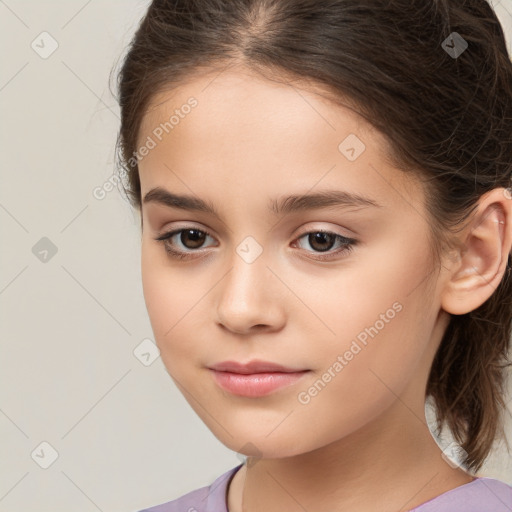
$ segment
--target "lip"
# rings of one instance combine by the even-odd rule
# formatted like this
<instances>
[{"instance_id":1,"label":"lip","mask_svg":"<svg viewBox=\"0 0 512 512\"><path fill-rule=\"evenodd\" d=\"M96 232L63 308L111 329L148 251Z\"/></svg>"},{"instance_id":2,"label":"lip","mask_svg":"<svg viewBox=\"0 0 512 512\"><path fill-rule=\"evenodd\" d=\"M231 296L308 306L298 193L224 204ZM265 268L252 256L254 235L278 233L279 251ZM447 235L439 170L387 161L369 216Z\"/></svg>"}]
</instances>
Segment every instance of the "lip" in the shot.
<instances>
[{"instance_id":1,"label":"lip","mask_svg":"<svg viewBox=\"0 0 512 512\"><path fill-rule=\"evenodd\" d=\"M223 389L235 395L247 397L260 397L268 395L280 389L297 383L310 370L299 370L285 367L275 363L257 360L253 360L248 363L244 364L233 361L226 361L212 366L209 369L218 385Z\"/></svg>"},{"instance_id":2,"label":"lip","mask_svg":"<svg viewBox=\"0 0 512 512\"><path fill-rule=\"evenodd\" d=\"M303 369L299 369L289 368L279 364L267 361L259 360L252 360L247 363L241 363L234 361L224 361L208 367L213 370L241 374L272 373L278 372L283 373L296 373L306 371Z\"/></svg>"}]
</instances>

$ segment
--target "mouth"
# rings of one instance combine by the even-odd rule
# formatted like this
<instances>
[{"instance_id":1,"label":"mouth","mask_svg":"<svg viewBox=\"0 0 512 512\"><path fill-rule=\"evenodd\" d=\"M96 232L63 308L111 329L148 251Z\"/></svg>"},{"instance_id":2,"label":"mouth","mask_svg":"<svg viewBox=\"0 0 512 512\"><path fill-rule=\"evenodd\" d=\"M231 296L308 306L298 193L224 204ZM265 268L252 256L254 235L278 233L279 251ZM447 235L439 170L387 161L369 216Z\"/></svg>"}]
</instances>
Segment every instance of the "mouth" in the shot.
<instances>
[{"instance_id":1,"label":"mouth","mask_svg":"<svg viewBox=\"0 0 512 512\"><path fill-rule=\"evenodd\" d=\"M211 370L213 374L214 379L221 388L235 395L249 397L259 397L268 395L280 389L297 383L306 374L310 371L296 372L279 372L269 373L241 374Z\"/></svg>"}]
</instances>

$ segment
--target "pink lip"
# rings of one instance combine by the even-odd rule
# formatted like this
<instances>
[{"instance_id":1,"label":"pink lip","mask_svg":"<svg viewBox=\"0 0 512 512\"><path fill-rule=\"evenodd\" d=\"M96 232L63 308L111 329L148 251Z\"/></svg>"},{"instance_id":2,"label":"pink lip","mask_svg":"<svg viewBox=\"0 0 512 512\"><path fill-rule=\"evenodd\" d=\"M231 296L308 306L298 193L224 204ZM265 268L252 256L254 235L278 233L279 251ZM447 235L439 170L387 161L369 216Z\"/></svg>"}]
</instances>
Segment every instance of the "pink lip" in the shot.
<instances>
[{"instance_id":1,"label":"pink lip","mask_svg":"<svg viewBox=\"0 0 512 512\"><path fill-rule=\"evenodd\" d=\"M304 371L303 369L297 369L285 367L276 363L260 360L253 360L244 364L233 361L225 361L208 367L213 370L242 374L250 374L272 372L277 372L292 373Z\"/></svg>"},{"instance_id":2,"label":"pink lip","mask_svg":"<svg viewBox=\"0 0 512 512\"><path fill-rule=\"evenodd\" d=\"M236 395L248 397L259 397L267 395L283 387L291 385L295 383L303 377L310 370L296 370L273 363L255 360L246 364L242 364L232 361L228 361L214 365L210 369L218 385L225 390Z\"/></svg>"},{"instance_id":3,"label":"pink lip","mask_svg":"<svg viewBox=\"0 0 512 512\"><path fill-rule=\"evenodd\" d=\"M211 370L216 381L223 389L236 395L248 397L259 397L267 395L278 389L295 383L309 371L297 372L282 372L246 374L241 374Z\"/></svg>"}]
</instances>

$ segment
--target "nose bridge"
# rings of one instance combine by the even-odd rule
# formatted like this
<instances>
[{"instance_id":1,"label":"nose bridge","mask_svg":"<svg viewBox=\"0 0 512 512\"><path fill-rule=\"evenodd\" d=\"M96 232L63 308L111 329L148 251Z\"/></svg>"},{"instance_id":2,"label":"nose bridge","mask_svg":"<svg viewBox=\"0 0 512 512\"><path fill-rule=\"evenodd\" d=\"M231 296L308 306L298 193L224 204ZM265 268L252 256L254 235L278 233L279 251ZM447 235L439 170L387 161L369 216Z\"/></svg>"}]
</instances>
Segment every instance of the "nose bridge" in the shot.
<instances>
[{"instance_id":1,"label":"nose bridge","mask_svg":"<svg viewBox=\"0 0 512 512\"><path fill-rule=\"evenodd\" d=\"M257 298L260 294L262 290L257 289L267 281L267 277L270 272L267 266L269 264L268 257L268 250L251 235L247 235L234 247L234 251L230 260L231 265L231 269L227 277L228 284L231 293L245 301L249 297L253 299ZM263 289L268 288L263 285Z\"/></svg>"},{"instance_id":2,"label":"nose bridge","mask_svg":"<svg viewBox=\"0 0 512 512\"><path fill-rule=\"evenodd\" d=\"M272 265L268 257L270 252L251 235L248 235L234 247L232 257L228 258L229 270L222 280L217 297L217 309L220 321L231 329L242 332L254 325L275 325L280 315L276 292L271 282L274 278L273 274L268 267Z\"/></svg>"}]
</instances>

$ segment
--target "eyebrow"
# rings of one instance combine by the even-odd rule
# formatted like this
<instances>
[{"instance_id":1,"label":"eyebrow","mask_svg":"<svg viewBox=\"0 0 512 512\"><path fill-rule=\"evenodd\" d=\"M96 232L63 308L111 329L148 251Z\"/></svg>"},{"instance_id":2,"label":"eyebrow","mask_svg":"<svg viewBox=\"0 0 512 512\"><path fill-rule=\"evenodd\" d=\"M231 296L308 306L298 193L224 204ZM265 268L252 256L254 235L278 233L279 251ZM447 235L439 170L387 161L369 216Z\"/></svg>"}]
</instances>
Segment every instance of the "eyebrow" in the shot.
<instances>
[{"instance_id":1,"label":"eyebrow","mask_svg":"<svg viewBox=\"0 0 512 512\"><path fill-rule=\"evenodd\" d=\"M310 194L300 194L277 197L269 201L269 210L275 215L283 215L296 212L329 207L334 207L347 208L351 207L364 208L372 207L381 208L382 206L372 199L359 194L351 193L344 191L330 190L326 190ZM143 200L144 205L152 202L169 207L185 210L203 212L211 214L220 219L220 216L212 203L196 197L187 195L180 195L172 193L160 187L155 187L146 193Z\"/></svg>"}]
</instances>

